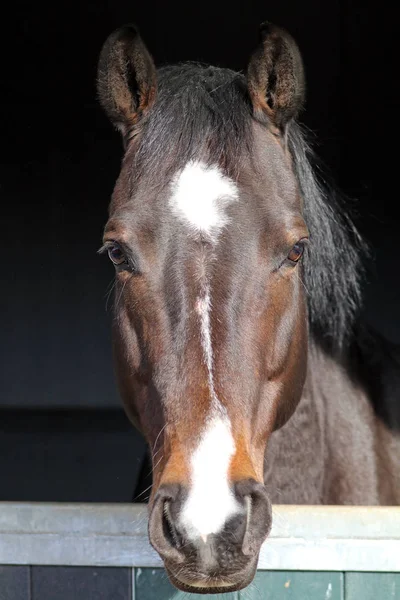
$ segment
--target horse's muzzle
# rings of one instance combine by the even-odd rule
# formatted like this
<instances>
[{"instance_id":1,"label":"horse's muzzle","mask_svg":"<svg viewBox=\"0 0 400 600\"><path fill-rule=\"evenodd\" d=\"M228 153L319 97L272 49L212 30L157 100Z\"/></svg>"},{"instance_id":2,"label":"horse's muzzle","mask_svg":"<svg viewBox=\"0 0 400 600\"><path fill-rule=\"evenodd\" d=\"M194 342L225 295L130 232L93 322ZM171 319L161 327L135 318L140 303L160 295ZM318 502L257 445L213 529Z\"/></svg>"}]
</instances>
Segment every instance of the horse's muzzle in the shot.
<instances>
[{"instance_id":1,"label":"horse's muzzle","mask_svg":"<svg viewBox=\"0 0 400 600\"><path fill-rule=\"evenodd\" d=\"M150 542L162 558L171 581L177 588L198 593L218 593L238 590L248 585L252 580L256 570L259 552L262 544L270 531L271 523L271 505L264 486L250 478L232 484L232 490L238 503L243 509L227 521L220 532L196 538L187 535L179 520L181 509L187 496L187 490L180 484L161 485L155 495L149 518L149 534Z\"/></svg>"}]
</instances>

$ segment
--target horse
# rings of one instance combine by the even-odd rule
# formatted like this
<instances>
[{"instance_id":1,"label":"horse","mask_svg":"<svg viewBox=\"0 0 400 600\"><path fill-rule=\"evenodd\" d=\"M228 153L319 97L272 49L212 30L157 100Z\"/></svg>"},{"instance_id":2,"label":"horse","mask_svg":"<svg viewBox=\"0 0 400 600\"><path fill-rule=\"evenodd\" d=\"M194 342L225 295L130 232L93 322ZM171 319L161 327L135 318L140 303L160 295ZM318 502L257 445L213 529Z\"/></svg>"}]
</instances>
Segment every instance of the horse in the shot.
<instances>
[{"instance_id":1,"label":"horse","mask_svg":"<svg viewBox=\"0 0 400 600\"><path fill-rule=\"evenodd\" d=\"M271 528L271 504L307 504L392 505L400 503L400 400L400 351L367 325L362 313L362 287L370 254L339 191L324 175L299 118L304 105L305 79L301 51L288 31L268 22L261 24L258 41L243 73L192 62L157 68L135 25L127 25L112 32L101 49L98 65L98 100L121 135L124 149L120 172L113 191L101 251L109 256L115 268L115 296L112 327L113 358L117 383L127 415L144 436L151 453L153 480L149 501L148 539L162 559L171 582L180 590L198 593L230 592L246 587L255 575L260 548Z\"/></svg>"}]
</instances>

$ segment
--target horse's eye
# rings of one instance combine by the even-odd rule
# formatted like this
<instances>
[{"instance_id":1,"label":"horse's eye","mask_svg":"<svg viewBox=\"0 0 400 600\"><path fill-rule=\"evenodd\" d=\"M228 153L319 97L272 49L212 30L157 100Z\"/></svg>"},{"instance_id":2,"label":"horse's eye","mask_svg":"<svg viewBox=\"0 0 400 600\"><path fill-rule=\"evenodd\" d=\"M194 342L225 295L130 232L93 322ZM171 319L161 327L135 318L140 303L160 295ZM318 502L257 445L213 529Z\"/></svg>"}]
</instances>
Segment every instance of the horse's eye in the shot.
<instances>
[{"instance_id":1,"label":"horse's eye","mask_svg":"<svg viewBox=\"0 0 400 600\"><path fill-rule=\"evenodd\" d=\"M108 255L111 260L114 264L118 266L121 265L126 262L126 257L123 251L120 246L116 243L113 244L113 245L108 248Z\"/></svg>"},{"instance_id":2,"label":"horse's eye","mask_svg":"<svg viewBox=\"0 0 400 600\"><path fill-rule=\"evenodd\" d=\"M293 263L297 263L301 258L303 255L305 248L305 240L301 240L295 244L290 251L288 255L288 260Z\"/></svg>"}]
</instances>

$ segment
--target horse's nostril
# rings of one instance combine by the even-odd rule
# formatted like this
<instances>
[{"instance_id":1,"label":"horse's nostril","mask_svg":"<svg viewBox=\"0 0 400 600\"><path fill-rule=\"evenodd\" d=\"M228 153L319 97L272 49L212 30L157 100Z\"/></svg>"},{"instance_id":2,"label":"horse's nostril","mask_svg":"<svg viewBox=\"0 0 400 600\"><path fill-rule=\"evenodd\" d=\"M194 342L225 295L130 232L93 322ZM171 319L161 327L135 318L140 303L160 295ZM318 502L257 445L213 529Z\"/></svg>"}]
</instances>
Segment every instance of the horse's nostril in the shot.
<instances>
[{"instance_id":1,"label":"horse's nostril","mask_svg":"<svg viewBox=\"0 0 400 600\"><path fill-rule=\"evenodd\" d=\"M175 526L172 518L171 511L170 500L165 500L163 508L163 514L162 523L164 535L167 541L174 547L178 549L183 546L182 539Z\"/></svg>"},{"instance_id":2,"label":"horse's nostril","mask_svg":"<svg viewBox=\"0 0 400 600\"><path fill-rule=\"evenodd\" d=\"M236 489L237 494L242 497L246 512L246 526L243 539L242 550L245 555L250 556L258 554L261 545L267 536L270 530L272 521L271 514L271 505L264 485L253 480L237 482Z\"/></svg>"},{"instance_id":3,"label":"horse's nostril","mask_svg":"<svg viewBox=\"0 0 400 600\"><path fill-rule=\"evenodd\" d=\"M268 535L271 525L271 505L264 485L256 480L250 478L243 480L237 481L234 488L236 497L243 507L244 519L244 534L239 538L243 541L241 548L244 555L249 557L257 555L260 549L262 543Z\"/></svg>"},{"instance_id":4,"label":"horse's nostril","mask_svg":"<svg viewBox=\"0 0 400 600\"><path fill-rule=\"evenodd\" d=\"M246 515L246 524L245 535L250 525L251 516L252 508L252 497L251 495L247 495L244 500Z\"/></svg>"},{"instance_id":5,"label":"horse's nostril","mask_svg":"<svg viewBox=\"0 0 400 600\"><path fill-rule=\"evenodd\" d=\"M184 557L180 549L183 545L182 539L175 525L176 520L171 512L177 500L179 490L172 486L163 486L159 491L153 505L149 518L149 538L152 545L164 560L168 560L177 563L183 562Z\"/></svg>"}]
</instances>

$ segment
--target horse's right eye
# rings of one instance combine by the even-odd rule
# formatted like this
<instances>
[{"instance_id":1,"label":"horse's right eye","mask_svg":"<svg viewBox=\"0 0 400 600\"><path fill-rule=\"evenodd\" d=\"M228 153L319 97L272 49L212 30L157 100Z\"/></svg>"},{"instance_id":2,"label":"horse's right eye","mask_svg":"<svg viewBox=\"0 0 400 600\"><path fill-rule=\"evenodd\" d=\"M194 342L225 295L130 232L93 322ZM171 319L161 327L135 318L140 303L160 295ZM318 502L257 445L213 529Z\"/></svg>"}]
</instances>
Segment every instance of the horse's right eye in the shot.
<instances>
[{"instance_id":1,"label":"horse's right eye","mask_svg":"<svg viewBox=\"0 0 400 600\"><path fill-rule=\"evenodd\" d=\"M115 243L108 248L108 255L111 260L114 264L114 265L119 266L126 262L127 262L126 256L120 246L116 243Z\"/></svg>"}]
</instances>

